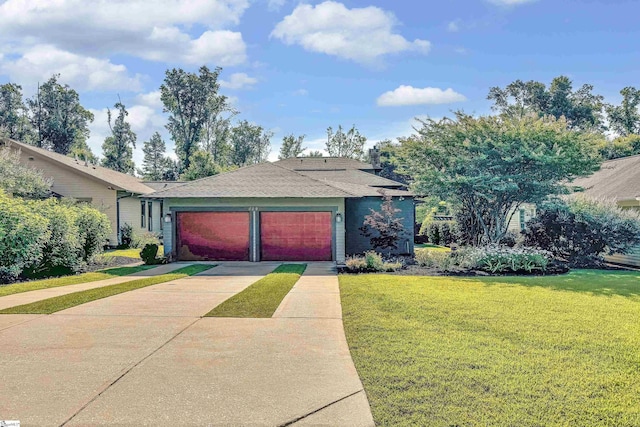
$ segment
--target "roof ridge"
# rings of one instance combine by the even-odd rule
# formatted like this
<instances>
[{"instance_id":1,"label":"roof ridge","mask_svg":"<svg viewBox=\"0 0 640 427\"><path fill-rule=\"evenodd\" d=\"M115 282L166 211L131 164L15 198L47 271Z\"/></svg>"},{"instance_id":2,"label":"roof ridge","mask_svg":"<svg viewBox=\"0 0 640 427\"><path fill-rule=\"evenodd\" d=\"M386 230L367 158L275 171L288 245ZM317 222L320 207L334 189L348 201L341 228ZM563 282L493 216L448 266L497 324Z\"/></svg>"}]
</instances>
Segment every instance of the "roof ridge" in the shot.
<instances>
[{"instance_id":1,"label":"roof ridge","mask_svg":"<svg viewBox=\"0 0 640 427\"><path fill-rule=\"evenodd\" d=\"M320 180L303 174L298 171L286 168L282 166L272 163L270 164L274 166L287 171L292 172L307 179L310 179L314 181L318 182L322 184L338 190L350 195L354 197L357 197L357 195L333 185L325 181Z\"/></svg>"}]
</instances>

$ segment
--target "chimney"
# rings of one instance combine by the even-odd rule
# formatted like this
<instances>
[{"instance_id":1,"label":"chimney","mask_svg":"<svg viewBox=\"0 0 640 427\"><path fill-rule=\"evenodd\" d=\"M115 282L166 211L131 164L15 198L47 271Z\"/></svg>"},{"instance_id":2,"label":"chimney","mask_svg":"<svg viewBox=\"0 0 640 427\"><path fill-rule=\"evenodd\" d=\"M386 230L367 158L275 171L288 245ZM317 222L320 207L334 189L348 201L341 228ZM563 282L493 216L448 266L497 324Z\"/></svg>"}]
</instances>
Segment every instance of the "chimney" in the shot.
<instances>
[{"instance_id":1,"label":"chimney","mask_svg":"<svg viewBox=\"0 0 640 427\"><path fill-rule=\"evenodd\" d=\"M369 153L370 161L373 167L377 169L381 169L380 152L377 146L372 147L374 148L369 149Z\"/></svg>"}]
</instances>

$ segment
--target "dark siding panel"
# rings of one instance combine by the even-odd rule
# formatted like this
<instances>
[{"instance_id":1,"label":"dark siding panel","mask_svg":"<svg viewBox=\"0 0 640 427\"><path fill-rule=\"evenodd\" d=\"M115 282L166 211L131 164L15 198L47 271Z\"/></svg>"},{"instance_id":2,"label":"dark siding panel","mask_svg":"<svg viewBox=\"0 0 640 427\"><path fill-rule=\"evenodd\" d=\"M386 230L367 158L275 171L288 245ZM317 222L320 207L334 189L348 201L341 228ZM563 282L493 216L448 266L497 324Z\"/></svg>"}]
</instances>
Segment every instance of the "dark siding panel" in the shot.
<instances>
[{"instance_id":1,"label":"dark siding panel","mask_svg":"<svg viewBox=\"0 0 640 427\"><path fill-rule=\"evenodd\" d=\"M359 254L372 249L369 238L365 237L359 229L363 224L366 215L370 214L370 209L380 210L382 202L381 197L367 197L355 199L345 199L346 255ZM396 208L401 209L401 212L397 215L403 218L403 224L405 228L405 235L401 237L398 251L386 251L386 253L395 255L406 254L408 245L408 253L413 255L414 247L414 202L412 198L406 197L401 201L394 196L393 201Z\"/></svg>"}]
</instances>

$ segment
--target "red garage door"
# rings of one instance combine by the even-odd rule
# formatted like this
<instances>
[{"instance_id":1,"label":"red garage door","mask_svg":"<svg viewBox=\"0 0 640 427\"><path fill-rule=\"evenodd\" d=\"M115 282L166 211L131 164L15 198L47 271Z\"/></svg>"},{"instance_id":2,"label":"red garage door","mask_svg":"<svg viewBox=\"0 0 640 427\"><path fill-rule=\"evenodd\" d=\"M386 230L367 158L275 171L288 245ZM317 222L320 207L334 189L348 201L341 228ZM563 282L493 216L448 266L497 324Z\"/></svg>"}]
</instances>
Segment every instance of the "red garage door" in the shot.
<instances>
[{"instance_id":1,"label":"red garage door","mask_svg":"<svg viewBox=\"0 0 640 427\"><path fill-rule=\"evenodd\" d=\"M267 261L332 261L332 212L261 212L260 217L261 259Z\"/></svg>"},{"instance_id":2,"label":"red garage door","mask_svg":"<svg viewBox=\"0 0 640 427\"><path fill-rule=\"evenodd\" d=\"M177 216L177 254L179 260L240 260L249 261L249 212L179 212Z\"/></svg>"}]
</instances>

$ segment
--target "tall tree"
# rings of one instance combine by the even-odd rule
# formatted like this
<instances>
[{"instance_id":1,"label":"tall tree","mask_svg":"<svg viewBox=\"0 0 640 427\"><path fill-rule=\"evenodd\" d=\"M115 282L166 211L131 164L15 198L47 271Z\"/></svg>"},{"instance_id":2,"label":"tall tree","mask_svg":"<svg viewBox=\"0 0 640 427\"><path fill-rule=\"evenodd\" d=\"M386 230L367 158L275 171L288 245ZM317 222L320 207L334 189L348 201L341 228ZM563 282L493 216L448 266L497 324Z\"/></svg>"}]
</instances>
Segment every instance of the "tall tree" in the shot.
<instances>
[{"instance_id":1,"label":"tall tree","mask_svg":"<svg viewBox=\"0 0 640 427\"><path fill-rule=\"evenodd\" d=\"M199 69L199 74L186 72L181 69L166 70L164 82L161 86L161 99L164 105L164 112L169 113L169 117L167 127L176 146L176 154L180 162L181 171L189 168L191 155L200 148L202 138L206 136L203 131L209 121L223 111L230 110L225 96L218 94L219 88L218 78L222 68L217 68L213 71L204 66Z\"/></svg>"},{"instance_id":2,"label":"tall tree","mask_svg":"<svg viewBox=\"0 0 640 427\"><path fill-rule=\"evenodd\" d=\"M165 157L166 145L160 134L156 131L149 140L144 142L143 151L144 155L142 171L143 179L150 181L159 181L163 179L163 174L167 168L167 158Z\"/></svg>"},{"instance_id":3,"label":"tall tree","mask_svg":"<svg viewBox=\"0 0 640 427\"><path fill-rule=\"evenodd\" d=\"M326 149L330 157L346 157L361 160L364 154L364 145L367 139L361 135L354 125L350 130L345 133L340 125L334 134L332 127L327 128L327 138Z\"/></svg>"},{"instance_id":4,"label":"tall tree","mask_svg":"<svg viewBox=\"0 0 640 427\"><path fill-rule=\"evenodd\" d=\"M401 145L394 143L389 139L378 142L374 148L378 150L381 169L379 173L380 176L405 184L410 183L410 177L406 175L399 173L398 168L399 163L398 156L398 152L400 149Z\"/></svg>"},{"instance_id":5,"label":"tall tree","mask_svg":"<svg viewBox=\"0 0 640 427\"><path fill-rule=\"evenodd\" d=\"M31 129L27 114L27 108L23 101L22 86L12 83L8 83L0 86L0 134L18 141L29 143L31 138Z\"/></svg>"},{"instance_id":6,"label":"tall tree","mask_svg":"<svg viewBox=\"0 0 640 427\"><path fill-rule=\"evenodd\" d=\"M280 160L300 156L306 148L302 147L305 135L301 135L297 137L292 134L284 136L282 145L280 149L279 158Z\"/></svg>"},{"instance_id":7,"label":"tall tree","mask_svg":"<svg viewBox=\"0 0 640 427\"><path fill-rule=\"evenodd\" d=\"M136 141L136 135L132 130L130 125L126 120L128 113L124 104L118 102L113 106L119 113L112 126L112 115L111 110L108 110L108 122L112 135L106 138L102 146L103 154L104 157L102 161L103 166L123 173L134 174L135 168L133 160L133 151Z\"/></svg>"},{"instance_id":8,"label":"tall tree","mask_svg":"<svg viewBox=\"0 0 640 427\"><path fill-rule=\"evenodd\" d=\"M417 134L403 141L401 151L402 163L414 180L417 193L455 202L468 219L465 223L466 230L474 232L472 243L499 243L506 234L511 217L523 203L539 203L549 195L562 193L566 188L564 183L578 177L588 175L598 169L601 161L598 151L599 135L592 133L568 130L566 119L542 118L532 115L521 118L506 115L481 117L477 118L458 111L454 119L432 120L421 121L422 125Z\"/></svg>"},{"instance_id":9,"label":"tall tree","mask_svg":"<svg viewBox=\"0 0 640 427\"><path fill-rule=\"evenodd\" d=\"M633 87L626 87L620 91L623 98L620 106L607 105L606 110L611 129L619 135L624 137L634 134L640 134L640 111L638 107L640 106L640 90Z\"/></svg>"},{"instance_id":10,"label":"tall tree","mask_svg":"<svg viewBox=\"0 0 640 427\"><path fill-rule=\"evenodd\" d=\"M192 154L190 165L180 176L181 180L190 181L203 178L217 174L221 172L220 166L216 164L211 153L203 150L199 150Z\"/></svg>"},{"instance_id":11,"label":"tall tree","mask_svg":"<svg viewBox=\"0 0 640 427\"><path fill-rule=\"evenodd\" d=\"M91 149L88 145L85 139L81 138L76 140L72 145L68 154L68 156L76 158L83 161L87 161L93 163L97 163L98 159L93 153Z\"/></svg>"},{"instance_id":12,"label":"tall tree","mask_svg":"<svg viewBox=\"0 0 640 427\"><path fill-rule=\"evenodd\" d=\"M72 145L78 141L86 141L89 135L88 124L93 121L94 116L80 104L78 93L67 85L61 85L58 81L60 75L54 74L48 81L39 86L37 94L31 99L26 100L30 113L31 124L35 133L35 145L66 155L70 152Z\"/></svg>"},{"instance_id":13,"label":"tall tree","mask_svg":"<svg viewBox=\"0 0 640 427\"><path fill-rule=\"evenodd\" d=\"M252 124L246 120L242 120L237 126L233 128L231 139L232 143L231 164L238 167L265 162L267 160L270 150L270 139L273 134L264 130L261 126Z\"/></svg>"},{"instance_id":14,"label":"tall tree","mask_svg":"<svg viewBox=\"0 0 640 427\"><path fill-rule=\"evenodd\" d=\"M504 88L494 87L490 89L487 99L494 102L493 109L501 113L520 118L531 113L535 113L541 116L548 115L556 118L565 117L569 128L584 130L600 130L603 126L603 113L604 100L602 96L593 94L593 86L586 84L574 91L572 82L567 76L560 76L553 79L548 88L543 83L535 81L524 82L520 80L516 80Z\"/></svg>"}]
</instances>

